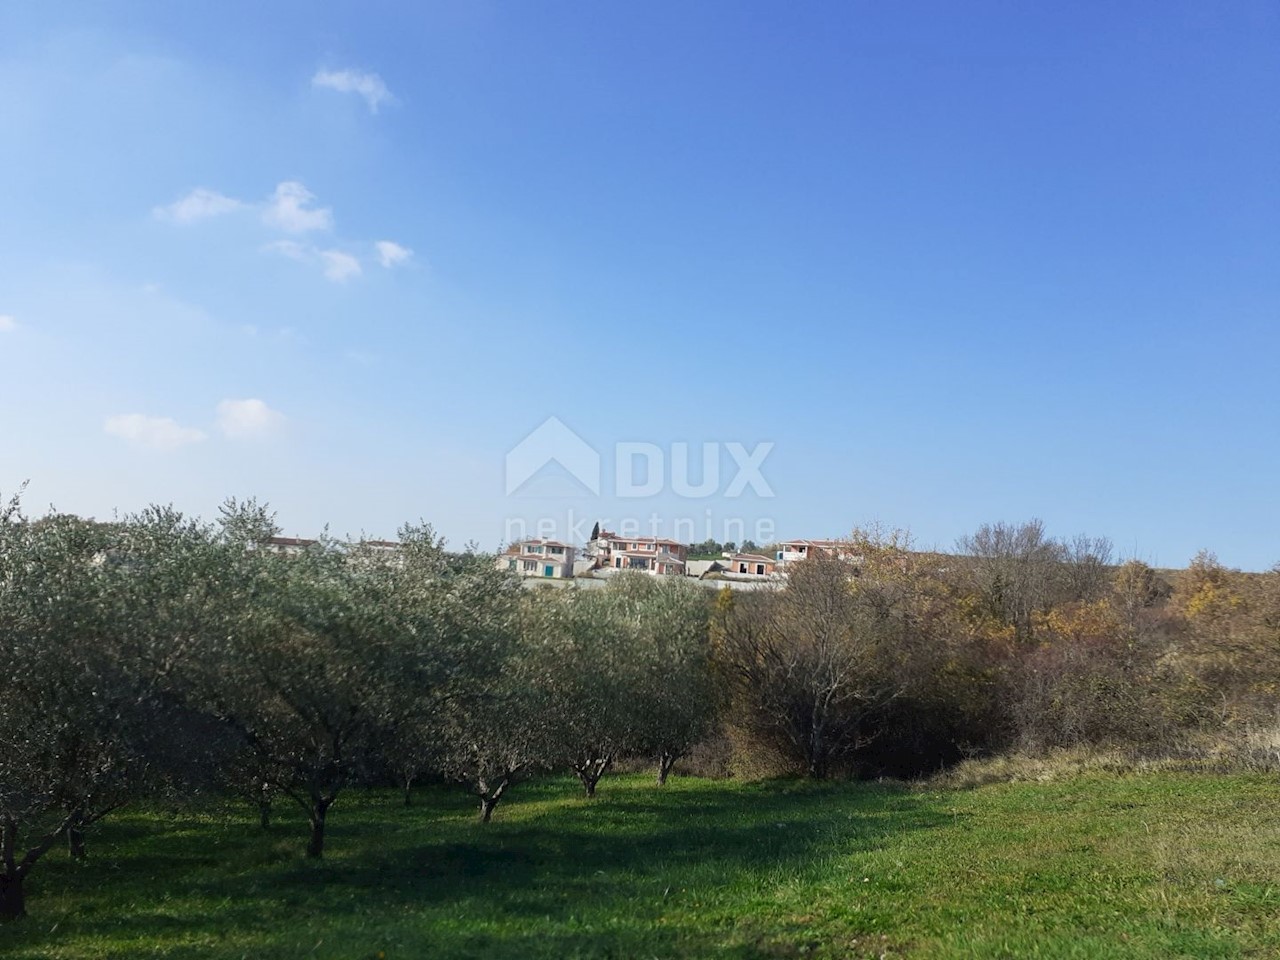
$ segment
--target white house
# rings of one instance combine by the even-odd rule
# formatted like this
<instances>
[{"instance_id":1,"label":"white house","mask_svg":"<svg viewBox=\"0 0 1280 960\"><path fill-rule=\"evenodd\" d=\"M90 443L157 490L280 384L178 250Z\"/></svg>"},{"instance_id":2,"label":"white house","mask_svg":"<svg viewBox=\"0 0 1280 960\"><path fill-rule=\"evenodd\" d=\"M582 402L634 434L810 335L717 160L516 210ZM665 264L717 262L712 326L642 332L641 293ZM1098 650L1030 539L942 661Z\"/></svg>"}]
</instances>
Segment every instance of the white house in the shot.
<instances>
[{"instance_id":1,"label":"white house","mask_svg":"<svg viewBox=\"0 0 1280 960\"><path fill-rule=\"evenodd\" d=\"M798 539L781 542L774 558L780 567L815 556L830 556L842 559L852 560L856 558L851 551L851 546L848 541L832 539Z\"/></svg>"},{"instance_id":2,"label":"white house","mask_svg":"<svg viewBox=\"0 0 1280 960\"><path fill-rule=\"evenodd\" d=\"M727 574L740 577L765 578L774 577L778 561L773 558L758 554L740 553L725 554L725 558L721 562Z\"/></svg>"},{"instance_id":3,"label":"white house","mask_svg":"<svg viewBox=\"0 0 1280 960\"><path fill-rule=\"evenodd\" d=\"M587 555L595 561L597 568L611 570L616 572L626 570L644 572L653 575L684 575L686 571L687 545L673 540L652 537L624 536L602 530L587 546Z\"/></svg>"},{"instance_id":4,"label":"white house","mask_svg":"<svg viewBox=\"0 0 1280 960\"><path fill-rule=\"evenodd\" d=\"M572 577L576 547L557 541L545 539L527 539L513 542L496 560L498 568L509 571L523 577L566 579Z\"/></svg>"}]
</instances>

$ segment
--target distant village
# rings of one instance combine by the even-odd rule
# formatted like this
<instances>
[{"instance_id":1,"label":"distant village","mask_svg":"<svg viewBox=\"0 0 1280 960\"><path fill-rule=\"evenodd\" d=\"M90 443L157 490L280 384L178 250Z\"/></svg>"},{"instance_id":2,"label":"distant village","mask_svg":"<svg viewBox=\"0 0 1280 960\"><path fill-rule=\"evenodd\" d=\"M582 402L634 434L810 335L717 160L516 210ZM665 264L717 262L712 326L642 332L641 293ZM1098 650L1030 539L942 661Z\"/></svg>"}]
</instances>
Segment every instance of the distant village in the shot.
<instances>
[{"instance_id":1,"label":"distant village","mask_svg":"<svg viewBox=\"0 0 1280 960\"><path fill-rule=\"evenodd\" d=\"M605 530L596 530L583 550L562 541L546 539L526 539L513 542L496 559L499 566L522 577L541 579L601 578L626 571L658 576L682 576L703 579L756 581L774 579L785 574L787 565L804 559L819 551L838 551L843 545L833 540L796 540L781 542L769 553L723 551L719 557L690 558L690 545L669 539L637 536L624 536Z\"/></svg>"},{"instance_id":2,"label":"distant village","mask_svg":"<svg viewBox=\"0 0 1280 960\"><path fill-rule=\"evenodd\" d=\"M836 539L799 539L782 541L769 547L767 552L740 552L726 548L717 556L691 555L691 545L670 539L639 536L625 536L597 528L584 548L546 537L515 540L496 556L496 567L531 581L600 580L624 572L742 583L759 583L785 578L789 565L817 555L843 556L850 544ZM276 536L266 542L267 549L286 554L300 552L319 543L315 540ZM359 545L366 552L393 554L401 547L396 541L364 540Z\"/></svg>"}]
</instances>

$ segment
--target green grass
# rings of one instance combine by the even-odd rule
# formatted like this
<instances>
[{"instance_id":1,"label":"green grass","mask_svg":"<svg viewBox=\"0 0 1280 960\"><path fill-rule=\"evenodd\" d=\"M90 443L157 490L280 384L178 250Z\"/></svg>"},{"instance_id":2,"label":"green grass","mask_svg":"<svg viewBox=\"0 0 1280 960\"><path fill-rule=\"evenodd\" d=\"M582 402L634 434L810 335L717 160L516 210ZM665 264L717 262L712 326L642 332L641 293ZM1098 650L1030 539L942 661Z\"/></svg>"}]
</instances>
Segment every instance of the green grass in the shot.
<instances>
[{"instance_id":1,"label":"green grass","mask_svg":"<svg viewBox=\"0 0 1280 960\"><path fill-rule=\"evenodd\" d=\"M1280 784L1267 777L1162 773L936 791L863 784L740 784L680 779L661 790L647 776L607 777L594 801L581 799L567 780L521 786L488 827L475 822L465 796L424 790L418 806L405 810L392 793L352 793L333 810L328 858L321 864L302 859L303 824L291 813L264 836L247 810L218 804L198 813L124 812L90 836L91 862L81 866L55 854L31 877L28 920L0 928L0 954L14 958L211 957L425 958L724 957L1280 957L1280 833L1275 824Z\"/></svg>"}]
</instances>

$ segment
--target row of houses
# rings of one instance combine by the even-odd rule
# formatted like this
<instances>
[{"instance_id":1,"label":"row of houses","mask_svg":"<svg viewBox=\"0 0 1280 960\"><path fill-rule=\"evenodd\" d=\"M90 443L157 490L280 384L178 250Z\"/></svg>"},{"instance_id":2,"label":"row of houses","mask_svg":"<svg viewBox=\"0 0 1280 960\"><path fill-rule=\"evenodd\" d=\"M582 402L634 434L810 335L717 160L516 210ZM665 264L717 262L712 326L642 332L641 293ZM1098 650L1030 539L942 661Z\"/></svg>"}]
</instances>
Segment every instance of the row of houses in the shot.
<instances>
[{"instance_id":1,"label":"row of houses","mask_svg":"<svg viewBox=\"0 0 1280 960\"><path fill-rule=\"evenodd\" d=\"M664 538L619 535L608 531L599 531L581 552L573 545L550 539L527 539L514 542L496 559L499 567L523 577L565 579L586 575L605 575L625 571L639 572L655 576L716 576L734 579L768 579L784 574L788 565L819 554L843 556L848 546L839 540L795 540L782 542L772 556L753 553L725 553L722 557L708 560L689 560L687 544Z\"/></svg>"},{"instance_id":2,"label":"row of houses","mask_svg":"<svg viewBox=\"0 0 1280 960\"><path fill-rule=\"evenodd\" d=\"M497 566L520 577L558 580L584 576L605 576L625 571L661 576L714 577L741 580L768 580L785 574L787 566L819 554L846 557L848 546L844 541L802 539L781 542L772 555L729 552L715 559L689 559L687 544L664 538L621 535L607 531L598 531L583 549L555 539L537 538L512 542L496 559ZM284 555L301 553L317 545L318 540L276 536L264 542L260 549ZM401 547L396 541L366 540L360 542L360 549L375 554L394 555Z\"/></svg>"}]
</instances>

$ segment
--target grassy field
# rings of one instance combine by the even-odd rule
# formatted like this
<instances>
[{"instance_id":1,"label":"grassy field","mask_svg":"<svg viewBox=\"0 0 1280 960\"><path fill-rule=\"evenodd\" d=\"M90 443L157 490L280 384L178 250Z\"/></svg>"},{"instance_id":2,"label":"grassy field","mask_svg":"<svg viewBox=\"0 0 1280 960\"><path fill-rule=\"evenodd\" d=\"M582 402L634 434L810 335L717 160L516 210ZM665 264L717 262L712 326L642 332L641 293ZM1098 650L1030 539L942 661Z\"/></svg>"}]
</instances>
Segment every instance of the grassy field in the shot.
<instances>
[{"instance_id":1,"label":"grassy field","mask_svg":"<svg viewBox=\"0 0 1280 960\"><path fill-rule=\"evenodd\" d=\"M392 794L352 793L333 810L328 858L322 864L302 860L303 825L290 814L264 836L247 810L228 805L171 816L139 811L122 814L92 835L90 863L78 866L59 853L32 875L27 920L0 928L0 954L14 958L211 957L427 958L582 957L1280 957L1280 832L1276 825L1280 784L1267 777L1162 774L934 791L880 785L740 784L680 779L661 791L646 777L607 778L593 802L580 798L567 780L520 787L487 828L475 822L465 796L425 790L418 805L406 811Z\"/></svg>"}]
</instances>

